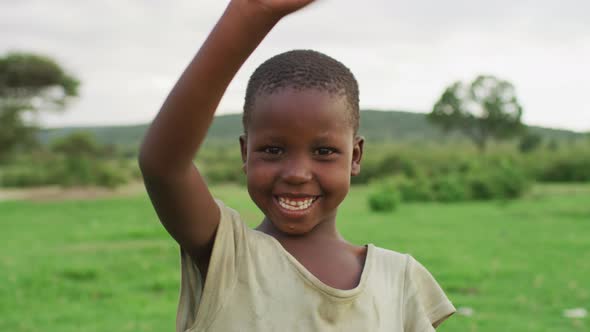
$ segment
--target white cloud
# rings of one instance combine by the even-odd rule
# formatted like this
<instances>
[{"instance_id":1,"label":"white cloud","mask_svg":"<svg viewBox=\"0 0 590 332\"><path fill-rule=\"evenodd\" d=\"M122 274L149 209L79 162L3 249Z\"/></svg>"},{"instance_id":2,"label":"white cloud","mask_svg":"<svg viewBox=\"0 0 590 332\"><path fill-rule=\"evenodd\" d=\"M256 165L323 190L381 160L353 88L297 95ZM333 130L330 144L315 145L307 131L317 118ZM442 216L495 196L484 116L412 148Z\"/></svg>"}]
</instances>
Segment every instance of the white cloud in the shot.
<instances>
[{"instance_id":1,"label":"white cloud","mask_svg":"<svg viewBox=\"0 0 590 332\"><path fill-rule=\"evenodd\" d=\"M281 22L246 63L230 86L220 106L221 111L237 111L241 109L245 87L249 74L265 59L277 53L296 48L318 49L340 60L352 69L360 83L362 106L374 108L428 111L446 85L458 79L470 80L480 73L493 74L513 82L525 110L525 120L532 124L590 131L590 102L586 97L590 83L590 22L586 17L590 9L590 2L583 0L533 0L483 2L462 0L436 1L418 1L376 0L361 2L354 0L321 0L310 8ZM17 49L46 53L54 57L82 80L81 99L62 115L43 116L46 125L142 123L152 119L177 78L199 47L223 10L228 1L210 0L148 0L84 2L69 0L20 0L0 2L0 52Z\"/></svg>"}]
</instances>

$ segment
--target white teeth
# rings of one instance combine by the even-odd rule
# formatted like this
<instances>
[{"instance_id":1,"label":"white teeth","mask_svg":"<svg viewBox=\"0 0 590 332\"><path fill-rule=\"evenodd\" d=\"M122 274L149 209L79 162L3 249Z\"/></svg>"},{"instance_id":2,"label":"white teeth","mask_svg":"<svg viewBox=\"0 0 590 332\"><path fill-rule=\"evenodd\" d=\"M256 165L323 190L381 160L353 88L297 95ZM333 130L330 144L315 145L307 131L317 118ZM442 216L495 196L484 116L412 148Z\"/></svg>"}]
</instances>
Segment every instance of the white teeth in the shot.
<instances>
[{"instance_id":1,"label":"white teeth","mask_svg":"<svg viewBox=\"0 0 590 332\"><path fill-rule=\"evenodd\" d=\"M309 208L311 205L315 200L315 198L312 198L306 199L302 201L293 201L282 197L278 197L279 204L284 208L290 210L303 210Z\"/></svg>"}]
</instances>

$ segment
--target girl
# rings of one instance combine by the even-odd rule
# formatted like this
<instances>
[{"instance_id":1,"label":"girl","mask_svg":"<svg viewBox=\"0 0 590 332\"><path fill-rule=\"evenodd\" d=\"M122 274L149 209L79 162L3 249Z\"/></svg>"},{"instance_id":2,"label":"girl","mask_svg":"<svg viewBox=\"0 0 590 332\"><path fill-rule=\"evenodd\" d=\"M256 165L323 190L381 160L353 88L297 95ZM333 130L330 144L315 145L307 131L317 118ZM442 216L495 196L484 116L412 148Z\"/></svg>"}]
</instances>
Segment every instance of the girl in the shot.
<instances>
[{"instance_id":1,"label":"girl","mask_svg":"<svg viewBox=\"0 0 590 332\"><path fill-rule=\"evenodd\" d=\"M239 139L249 195L266 217L254 231L246 227L236 212L213 198L192 160L204 139L216 108L227 86L242 64L272 28L281 18L306 6L314 0L232 0L221 18L166 100L144 139L139 160L148 193L163 225L180 245L182 273L180 300L177 315L177 331L431 331L456 310L426 269L410 256L372 246L355 246L345 241L336 228L337 209L349 191L351 176L359 174L363 150L363 138L357 135L359 110L357 83L350 71L336 60L315 51L292 51L274 57L258 68L249 81L244 109L244 133Z\"/></svg>"}]
</instances>

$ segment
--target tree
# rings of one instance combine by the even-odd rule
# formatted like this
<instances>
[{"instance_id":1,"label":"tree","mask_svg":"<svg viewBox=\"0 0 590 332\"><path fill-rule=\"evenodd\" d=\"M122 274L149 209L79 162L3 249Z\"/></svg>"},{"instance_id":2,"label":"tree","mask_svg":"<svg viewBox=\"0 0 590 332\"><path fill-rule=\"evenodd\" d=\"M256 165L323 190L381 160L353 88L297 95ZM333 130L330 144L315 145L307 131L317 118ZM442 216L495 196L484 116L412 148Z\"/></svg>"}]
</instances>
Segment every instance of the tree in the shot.
<instances>
[{"instance_id":1,"label":"tree","mask_svg":"<svg viewBox=\"0 0 590 332\"><path fill-rule=\"evenodd\" d=\"M533 151L538 148L541 144L543 140L541 136L535 133L525 133L521 138L518 146L519 150L523 153L528 153Z\"/></svg>"},{"instance_id":2,"label":"tree","mask_svg":"<svg viewBox=\"0 0 590 332\"><path fill-rule=\"evenodd\" d=\"M79 81L67 73L53 60L46 56L17 52L13 52L0 57L0 162L4 159L18 147L29 147L36 142L36 134L39 129L35 119L38 111L60 111L64 109L69 99L78 95Z\"/></svg>"},{"instance_id":3,"label":"tree","mask_svg":"<svg viewBox=\"0 0 590 332\"><path fill-rule=\"evenodd\" d=\"M73 132L66 136L58 138L51 143L51 150L64 155L70 158L78 159L81 158L92 158L90 159L98 158L102 153L103 148L97 143L95 138L90 132L78 131L77 132Z\"/></svg>"},{"instance_id":4,"label":"tree","mask_svg":"<svg viewBox=\"0 0 590 332\"><path fill-rule=\"evenodd\" d=\"M492 76L483 75L476 78L472 83L468 85L458 81L446 88L444 92L434 106L432 112L428 115L428 119L448 132L454 130L461 132L474 142L480 151L485 151L489 139L507 139L521 134L524 128L521 120L522 114L522 108L517 99L514 86L510 83Z\"/></svg>"}]
</instances>

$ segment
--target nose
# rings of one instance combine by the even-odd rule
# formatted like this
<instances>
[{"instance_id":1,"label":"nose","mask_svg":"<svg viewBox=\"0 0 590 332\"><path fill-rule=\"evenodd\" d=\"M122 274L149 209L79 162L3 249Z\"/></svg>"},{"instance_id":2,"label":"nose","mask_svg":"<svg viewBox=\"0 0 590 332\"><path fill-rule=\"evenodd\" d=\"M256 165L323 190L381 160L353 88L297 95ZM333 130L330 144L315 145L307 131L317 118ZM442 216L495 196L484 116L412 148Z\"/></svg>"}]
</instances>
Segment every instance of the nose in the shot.
<instances>
[{"instance_id":1,"label":"nose","mask_svg":"<svg viewBox=\"0 0 590 332\"><path fill-rule=\"evenodd\" d=\"M290 184L301 184L310 181L312 178L311 162L303 158L292 158L285 161L282 173L282 179L286 182Z\"/></svg>"}]
</instances>

